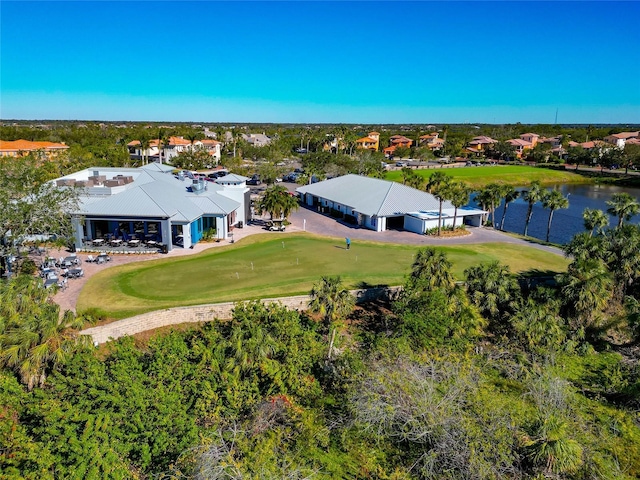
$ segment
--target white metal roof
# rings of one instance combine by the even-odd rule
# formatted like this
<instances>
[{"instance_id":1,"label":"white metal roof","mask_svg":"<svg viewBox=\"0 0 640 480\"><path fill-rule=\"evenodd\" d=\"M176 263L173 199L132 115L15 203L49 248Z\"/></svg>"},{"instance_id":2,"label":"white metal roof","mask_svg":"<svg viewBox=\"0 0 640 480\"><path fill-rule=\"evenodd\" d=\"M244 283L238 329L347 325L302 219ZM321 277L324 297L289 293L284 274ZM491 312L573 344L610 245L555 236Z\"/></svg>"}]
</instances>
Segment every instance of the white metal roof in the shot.
<instances>
[{"instance_id":1,"label":"white metal roof","mask_svg":"<svg viewBox=\"0 0 640 480\"><path fill-rule=\"evenodd\" d=\"M309 185L299 187L295 190L300 193L306 193L350 207L360 213L371 216L394 216L403 215L408 212L438 210L440 202L433 195L395 182L350 174ZM443 208L454 208L450 202L444 201Z\"/></svg>"},{"instance_id":2,"label":"white metal roof","mask_svg":"<svg viewBox=\"0 0 640 480\"><path fill-rule=\"evenodd\" d=\"M224 186L205 183L208 189L197 193L187 191L192 182L181 181L159 170L153 169L117 169L91 168L62 178L84 179L98 171L110 178L116 174L128 174L134 177L133 182L112 188L104 187L88 187L80 196L78 210L72 213L84 215L112 217L169 218L173 221L190 222L204 215L225 215L240 207L240 203L221 194Z\"/></svg>"}]
</instances>

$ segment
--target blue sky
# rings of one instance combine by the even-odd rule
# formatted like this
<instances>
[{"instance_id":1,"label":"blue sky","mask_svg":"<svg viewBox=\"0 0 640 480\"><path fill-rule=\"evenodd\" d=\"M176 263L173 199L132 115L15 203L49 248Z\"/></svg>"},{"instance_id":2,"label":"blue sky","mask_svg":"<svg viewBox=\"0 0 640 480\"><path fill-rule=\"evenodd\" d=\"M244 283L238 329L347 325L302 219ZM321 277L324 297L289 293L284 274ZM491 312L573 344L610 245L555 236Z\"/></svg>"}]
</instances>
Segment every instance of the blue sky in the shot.
<instances>
[{"instance_id":1,"label":"blue sky","mask_svg":"<svg viewBox=\"0 0 640 480\"><path fill-rule=\"evenodd\" d=\"M640 123L640 2L326 2L166 2L49 2L1 1L0 117L4 119L65 119L149 121L351 123L553 123L557 109L559 123Z\"/></svg>"}]
</instances>

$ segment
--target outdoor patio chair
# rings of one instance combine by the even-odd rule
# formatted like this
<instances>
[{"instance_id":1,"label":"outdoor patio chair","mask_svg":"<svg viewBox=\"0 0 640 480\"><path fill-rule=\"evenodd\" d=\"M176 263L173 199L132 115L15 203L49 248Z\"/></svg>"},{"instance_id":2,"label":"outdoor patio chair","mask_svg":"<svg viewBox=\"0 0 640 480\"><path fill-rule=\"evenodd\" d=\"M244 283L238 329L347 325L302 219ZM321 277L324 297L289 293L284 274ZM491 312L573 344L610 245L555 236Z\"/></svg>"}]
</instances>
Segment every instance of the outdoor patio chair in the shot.
<instances>
[{"instance_id":1,"label":"outdoor patio chair","mask_svg":"<svg viewBox=\"0 0 640 480\"><path fill-rule=\"evenodd\" d=\"M95 261L95 257L94 259L93 255L88 255L87 260L86 258L86 262L91 263Z\"/></svg>"}]
</instances>

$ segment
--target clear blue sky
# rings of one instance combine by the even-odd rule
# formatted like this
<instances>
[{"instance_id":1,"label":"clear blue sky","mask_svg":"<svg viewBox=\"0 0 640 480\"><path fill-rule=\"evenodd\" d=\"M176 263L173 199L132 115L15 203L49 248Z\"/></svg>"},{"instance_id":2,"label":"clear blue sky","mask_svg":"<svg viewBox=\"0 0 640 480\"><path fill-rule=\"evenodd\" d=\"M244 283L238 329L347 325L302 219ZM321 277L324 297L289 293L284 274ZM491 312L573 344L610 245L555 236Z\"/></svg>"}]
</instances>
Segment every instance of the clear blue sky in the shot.
<instances>
[{"instance_id":1,"label":"clear blue sky","mask_svg":"<svg viewBox=\"0 0 640 480\"><path fill-rule=\"evenodd\" d=\"M553 123L558 108L558 123L640 123L640 2L324 2L154 2L18 2L0 1L1 34L0 117L4 119L57 119L227 122L470 123Z\"/></svg>"}]
</instances>

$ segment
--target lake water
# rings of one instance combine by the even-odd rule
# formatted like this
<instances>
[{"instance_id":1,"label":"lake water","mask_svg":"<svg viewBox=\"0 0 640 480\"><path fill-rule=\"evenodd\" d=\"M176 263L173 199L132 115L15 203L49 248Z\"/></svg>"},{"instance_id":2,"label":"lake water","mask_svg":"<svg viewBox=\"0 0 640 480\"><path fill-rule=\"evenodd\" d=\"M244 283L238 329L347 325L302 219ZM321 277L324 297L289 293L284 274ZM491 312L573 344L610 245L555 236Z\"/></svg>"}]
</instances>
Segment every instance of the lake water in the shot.
<instances>
[{"instance_id":1,"label":"lake water","mask_svg":"<svg viewBox=\"0 0 640 480\"><path fill-rule=\"evenodd\" d=\"M582 216L584 209L588 208L606 211L608 207L605 202L610 200L613 194L625 192L640 201L640 189L634 188L590 184L588 185L563 185L557 186L566 198L568 194L569 208L554 211L549 242L560 244L566 243L576 234L585 230ZM509 204L504 225L506 231L523 234L524 230L528 203L519 198ZM546 235L549 210L543 208L541 203L536 203L534 207L532 216L528 231L529 236L544 240ZM496 209L495 222L498 226L502 216L504 205ZM610 226L614 228L617 224L617 217L610 217ZM632 223L640 224L640 215L636 215L631 219Z\"/></svg>"}]
</instances>

